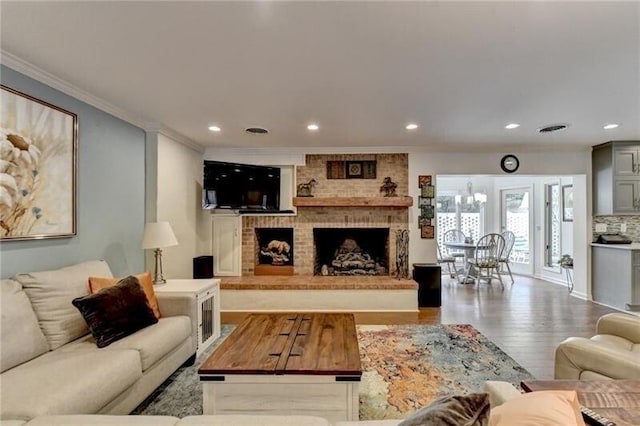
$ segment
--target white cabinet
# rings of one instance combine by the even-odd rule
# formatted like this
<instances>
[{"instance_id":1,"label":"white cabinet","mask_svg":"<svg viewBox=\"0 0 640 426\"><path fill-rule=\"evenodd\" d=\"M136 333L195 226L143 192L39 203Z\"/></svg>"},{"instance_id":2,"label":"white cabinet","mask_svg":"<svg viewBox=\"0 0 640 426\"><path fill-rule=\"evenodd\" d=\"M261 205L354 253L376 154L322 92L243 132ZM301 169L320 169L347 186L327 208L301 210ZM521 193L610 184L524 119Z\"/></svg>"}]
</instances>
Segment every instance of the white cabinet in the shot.
<instances>
[{"instance_id":1,"label":"white cabinet","mask_svg":"<svg viewBox=\"0 0 640 426\"><path fill-rule=\"evenodd\" d=\"M214 214L212 217L212 254L214 258L214 272L216 276L241 276L241 238L242 218L238 215L230 215Z\"/></svg>"},{"instance_id":2,"label":"white cabinet","mask_svg":"<svg viewBox=\"0 0 640 426\"><path fill-rule=\"evenodd\" d=\"M166 284L155 286L154 289L156 293L195 293L197 310L193 315L197 318L198 332L197 350L196 355L199 356L213 341L221 335L220 324L220 279L172 279L167 281Z\"/></svg>"}]
</instances>

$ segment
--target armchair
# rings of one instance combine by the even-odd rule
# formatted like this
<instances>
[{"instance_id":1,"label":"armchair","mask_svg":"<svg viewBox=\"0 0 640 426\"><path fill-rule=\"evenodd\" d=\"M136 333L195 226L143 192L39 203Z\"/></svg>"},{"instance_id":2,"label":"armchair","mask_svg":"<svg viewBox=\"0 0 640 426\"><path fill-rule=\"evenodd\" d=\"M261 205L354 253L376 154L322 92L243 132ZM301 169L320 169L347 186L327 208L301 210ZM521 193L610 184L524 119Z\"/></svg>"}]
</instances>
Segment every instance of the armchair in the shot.
<instances>
[{"instance_id":1,"label":"armchair","mask_svg":"<svg viewBox=\"0 0 640 426\"><path fill-rule=\"evenodd\" d=\"M613 313L602 316L598 321L596 327L596 335L590 338L570 337L560 343L555 352L555 379L590 380L617 379L629 379L640 380L640 317L628 314Z\"/></svg>"}]
</instances>

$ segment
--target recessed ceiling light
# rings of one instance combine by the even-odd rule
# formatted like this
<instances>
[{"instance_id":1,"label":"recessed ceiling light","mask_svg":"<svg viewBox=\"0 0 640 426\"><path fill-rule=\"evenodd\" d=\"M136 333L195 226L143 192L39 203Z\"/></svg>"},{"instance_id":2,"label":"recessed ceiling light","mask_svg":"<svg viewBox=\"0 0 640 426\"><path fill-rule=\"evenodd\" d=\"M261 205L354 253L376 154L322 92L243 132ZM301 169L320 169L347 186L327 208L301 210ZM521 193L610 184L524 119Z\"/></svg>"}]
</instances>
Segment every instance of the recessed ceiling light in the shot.
<instances>
[{"instance_id":1,"label":"recessed ceiling light","mask_svg":"<svg viewBox=\"0 0 640 426\"><path fill-rule=\"evenodd\" d=\"M610 123L603 126L603 129L607 130L614 129L620 126L619 125L619 124L614 123Z\"/></svg>"},{"instance_id":2,"label":"recessed ceiling light","mask_svg":"<svg viewBox=\"0 0 640 426\"><path fill-rule=\"evenodd\" d=\"M517 123L509 123L503 128L507 129L512 130L510 129L515 129L521 126Z\"/></svg>"},{"instance_id":3,"label":"recessed ceiling light","mask_svg":"<svg viewBox=\"0 0 640 426\"><path fill-rule=\"evenodd\" d=\"M309 124L307 127L308 130L313 131L317 131L319 128L320 127L316 124Z\"/></svg>"},{"instance_id":4,"label":"recessed ceiling light","mask_svg":"<svg viewBox=\"0 0 640 426\"><path fill-rule=\"evenodd\" d=\"M553 132L562 131L569 127L569 124L563 123L557 123L559 124L554 124L545 126L538 129L536 130L540 133L549 133Z\"/></svg>"},{"instance_id":5,"label":"recessed ceiling light","mask_svg":"<svg viewBox=\"0 0 640 426\"><path fill-rule=\"evenodd\" d=\"M407 130L414 130L418 128L418 125L414 123L410 123L405 126L406 131Z\"/></svg>"},{"instance_id":6,"label":"recessed ceiling light","mask_svg":"<svg viewBox=\"0 0 640 426\"><path fill-rule=\"evenodd\" d=\"M221 128L217 126L213 125L211 126L209 126L208 129L213 132L220 132L221 130Z\"/></svg>"}]
</instances>

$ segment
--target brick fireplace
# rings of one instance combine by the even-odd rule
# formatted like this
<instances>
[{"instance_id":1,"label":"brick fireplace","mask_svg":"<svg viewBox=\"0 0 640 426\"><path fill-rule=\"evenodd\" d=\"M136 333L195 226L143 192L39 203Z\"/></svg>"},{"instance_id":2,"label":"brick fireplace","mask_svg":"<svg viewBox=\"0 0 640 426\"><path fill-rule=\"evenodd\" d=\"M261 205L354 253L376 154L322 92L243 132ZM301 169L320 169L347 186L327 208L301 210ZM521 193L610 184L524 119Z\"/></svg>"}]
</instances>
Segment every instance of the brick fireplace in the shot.
<instances>
[{"instance_id":1,"label":"brick fireplace","mask_svg":"<svg viewBox=\"0 0 640 426\"><path fill-rule=\"evenodd\" d=\"M320 206L298 207L296 216L242 216L242 275L254 275L258 250L264 243L258 240L256 229L275 228L293 228L293 256L292 263L294 275L312 275L320 273L322 265L317 265L314 243L314 229L335 230L383 230L385 236L384 251L382 255L377 251L369 256L378 258L379 269L385 267L384 275L394 275L396 271L396 231L408 229L408 209L382 205L373 207L365 206ZM382 196L379 189L385 176L389 176L397 185L397 193L402 196L408 195L408 154L351 154L349 155L307 155L305 166L296 168L296 182L306 182L313 178L317 183L313 193L315 197L337 198L352 197L367 197L378 199ZM351 161L375 160L377 164L377 179L327 179L326 161Z\"/></svg>"},{"instance_id":2,"label":"brick fireplace","mask_svg":"<svg viewBox=\"0 0 640 426\"><path fill-rule=\"evenodd\" d=\"M361 276L389 275L389 228L313 228L314 246L314 275Z\"/></svg>"}]
</instances>

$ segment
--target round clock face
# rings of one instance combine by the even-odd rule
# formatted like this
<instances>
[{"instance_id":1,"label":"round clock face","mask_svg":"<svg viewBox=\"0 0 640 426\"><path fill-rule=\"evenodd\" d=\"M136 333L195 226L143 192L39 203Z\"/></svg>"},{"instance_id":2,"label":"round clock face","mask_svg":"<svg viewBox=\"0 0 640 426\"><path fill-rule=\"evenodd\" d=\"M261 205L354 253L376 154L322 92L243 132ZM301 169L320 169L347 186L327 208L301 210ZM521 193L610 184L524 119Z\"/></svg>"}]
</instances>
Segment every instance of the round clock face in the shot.
<instances>
[{"instance_id":1,"label":"round clock face","mask_svg":"<svg viewBox=\"0 0 640 426\"><path fill-rule=\"evenodd\" d=\"M517 157L515 155L509 154L510 155L505 155L501 160L501 161L500 165L503 171L507 173L514 173L519 167L519 161Z\"/></svg>"}]
</instances>

